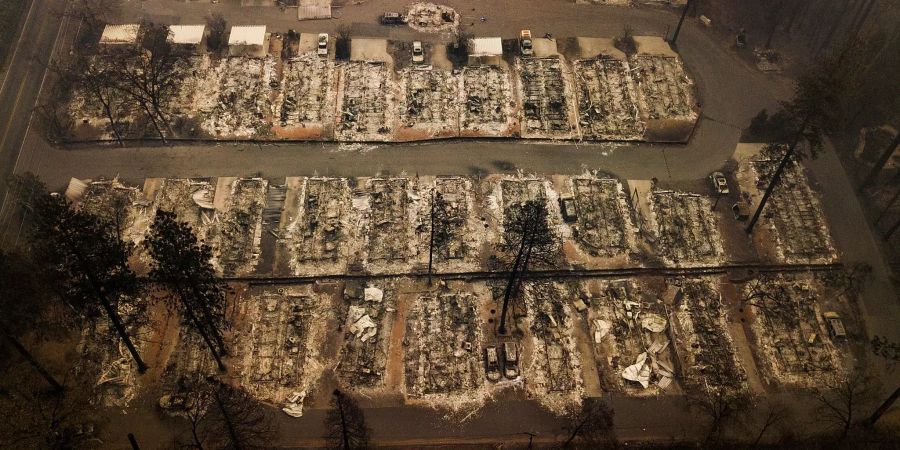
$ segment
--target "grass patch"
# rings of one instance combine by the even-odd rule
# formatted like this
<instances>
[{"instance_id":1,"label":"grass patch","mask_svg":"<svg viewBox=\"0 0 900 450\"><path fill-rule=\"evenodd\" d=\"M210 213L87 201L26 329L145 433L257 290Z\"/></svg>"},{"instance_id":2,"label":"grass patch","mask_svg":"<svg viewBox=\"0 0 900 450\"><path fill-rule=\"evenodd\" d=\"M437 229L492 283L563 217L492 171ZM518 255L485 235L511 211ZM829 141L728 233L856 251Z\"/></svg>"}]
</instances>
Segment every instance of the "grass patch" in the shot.
<instances>
[{"instance_id":1,"label":"grass patch","mask_svg":"<svg viewBox=\"0 0 900 450\"><path fill-rule=\"evenodd\" d=\"M0 67L4 67L8 53L15 47L15 38L18 31L18 27L28 0L0 0Z\"/></svg>"}]
</instances>

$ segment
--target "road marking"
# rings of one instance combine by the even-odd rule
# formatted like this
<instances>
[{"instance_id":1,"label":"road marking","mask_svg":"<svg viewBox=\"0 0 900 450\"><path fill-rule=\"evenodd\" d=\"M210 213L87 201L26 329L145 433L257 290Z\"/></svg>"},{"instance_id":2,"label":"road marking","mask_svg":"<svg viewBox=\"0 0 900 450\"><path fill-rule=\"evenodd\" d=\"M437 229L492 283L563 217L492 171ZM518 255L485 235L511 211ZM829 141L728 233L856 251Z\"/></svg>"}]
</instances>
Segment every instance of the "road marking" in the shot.
<instances>
[{"instance_id":1,"label":"road marking","mask_svg":"<svg viewBox=\"0 0 900 450\"><path fill-rule=\"evenodd\" d=\"M66 1L64 4L63 16L54 39L47 65L44 69L41 83L37 92L34 103L31 107L26 129L19 146L16 160L12 169L9 175L14 175L18 167L25 141L27 140L33 120L34 113L37 105L40 100L43 89L49 70L49 65L58 51L58 44L63 28L68 27L69 17L65 13L69 6ZM0 241L5 237L9 228L10 220L10 212L4 215L4 211L6 211L9 198L9 190L7 189L4 193L2 204L0 204L0 220L2 220L2 233L0 233ZM14 245L17 245L21 229L24 224L25 217L23 214L22 221L19 227L19 232L17 232ZM8 131L0 145L0 151L4 146ZM18 109L18 98L13 110L14 111ZM42 25L47 22L43 20Z\"/></svg>"},{"instance_id":2,"label":"road marking","mask_svg":"<svg viewBox=\"0 0 900 450\"><path fill-rule=\"evenodd\" d=\"M32 0L30 4L29 9L26 15L24 25L23 23L22 29L18 37L15 49L13 54L10 60L10 67L12 67L12 63L15 59L22 42L22 38L25 34L26 28L27 28L35 5L39 0ZM9 69L7 69L7 75L3 78L3 82L0 85L0 94L5 89L7 80L8 80Z\"/></svg>"}]
</instances>

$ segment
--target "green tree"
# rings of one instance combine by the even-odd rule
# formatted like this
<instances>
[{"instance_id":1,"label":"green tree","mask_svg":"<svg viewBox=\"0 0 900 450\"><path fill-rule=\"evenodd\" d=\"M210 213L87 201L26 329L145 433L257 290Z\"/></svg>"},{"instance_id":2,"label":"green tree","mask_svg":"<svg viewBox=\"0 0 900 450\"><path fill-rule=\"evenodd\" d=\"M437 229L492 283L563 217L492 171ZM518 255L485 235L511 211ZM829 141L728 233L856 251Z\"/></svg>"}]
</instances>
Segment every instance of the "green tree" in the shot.
<instances>
[{"instance_id":1,"label":"green tree","mask_svg":"<svg viewBox=\"0 0 900 450\"><path fill-rule=\"evenodd\" d=\"M115 225L93 214L74 208L64 197L46 192L41 184L28 189L34 194L20 200L24 208L32 212L30 224L30 242L33 256L47 268L49 275L62 299L85 319L94 320L105 315L116 333L124 343L136 364L139 372L144 372L147 367L141 358L127 330L122 311L129 311L127 319L131 321L142 321L144 317L144 306L139 300L140 286L136 277L127 262L134 246L123 242Z\"/></svg>"},{"instance_id":2,"label":"green tree","mask_svg":"<svg viewBox=\"0 0 900 450\"><path fill-rule=\"evenodd\" d=\"M211 247L199 242L188 223L177 220L175 213L158 210L145 244L153 260L149 278L167 288L171 295L167 297L173 307L179 310L187 326L201 336L215 359L220 370L227 370L221 359L227 352L221 333L229 326L225 317L226 304L224 283L217 276L210 262L212 255Z\"/></svg>"}]
</instances>

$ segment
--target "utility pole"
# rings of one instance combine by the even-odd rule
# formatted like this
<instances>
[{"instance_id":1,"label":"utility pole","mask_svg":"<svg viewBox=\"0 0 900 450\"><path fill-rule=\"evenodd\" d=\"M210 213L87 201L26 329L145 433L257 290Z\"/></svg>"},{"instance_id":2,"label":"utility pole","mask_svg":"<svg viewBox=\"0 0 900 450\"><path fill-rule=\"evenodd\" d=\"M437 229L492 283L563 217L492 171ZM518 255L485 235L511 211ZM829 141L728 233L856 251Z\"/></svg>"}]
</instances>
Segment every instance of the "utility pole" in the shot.
<instances>
[{"instance_id":1,"label":"utility pole","mask_svg":"<svg viewBox=\"0 0 900 450\"><path fill-rule=\"evenodd\" d=\"M675 45L684 21L689 10L692 4L692 0L687 0L681 16L672 38L670 42L673 45Z\"/></svg>"},{"instance_id":2,"label":"utility pole","mask_svg":"<svg viewBox=\"0 0 900 450\"><path fill-rule=\"evenodd\" d=\"M529 450L533 448L533 438L538 435L537 434L532 432L523 432L522 434L528 435L529 436L529 440L528 447Z\"/></svg>"},{"instance_id":3,"label":"utility pole","mask_svg":"<svg viewBox=\"0 0 900 450\"><path fill-rule=\"evenodd\" d=\"M430 220L430 230L429 251L428 274L428 285L431 286L432 284L432 275L433 253L435 231L434 230L435 204L435 190L436 189L432 188L431 197Z\"/></svg>"}]
</instances>

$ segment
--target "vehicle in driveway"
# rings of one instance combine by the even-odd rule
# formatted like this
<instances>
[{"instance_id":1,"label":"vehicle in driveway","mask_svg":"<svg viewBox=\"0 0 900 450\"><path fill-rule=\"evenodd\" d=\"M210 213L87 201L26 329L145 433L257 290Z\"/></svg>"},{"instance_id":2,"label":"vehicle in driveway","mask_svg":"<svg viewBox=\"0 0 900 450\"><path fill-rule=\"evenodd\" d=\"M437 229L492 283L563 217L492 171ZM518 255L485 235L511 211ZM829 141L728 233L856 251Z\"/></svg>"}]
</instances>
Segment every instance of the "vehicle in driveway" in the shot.
<instances>
[{"instance_id":1,"label":"vehicle in driveway","mask_svg":"<svg viewBox=\"0 0 900 450\"><path fill-rule=\"evenodd\" d=\"M424 62L424 53L423 46L421 41L414 41L412 47L412 59L413 63L420 63Z\"/></svg>"},{"instance_id":2,"label":"vehicle in driveway","mask_svg":"<svg viewBox=\"0 0 900 450\"><path fill-rule=\"evenodd\" d=\"M403 18L401 14L397 12L386 12L381 15L380 22L383 25L403 25Z\"/></svg>"},{"instance_id":3,"label":"vehicle in driveway","mask_svg":"<svg viewBox=\"0 0 900 450\"><path fill-rule=\"evenodd\" d=\"M329 37L327 33L320 33L318 36L317 54L320 56L327 56L328 52L328 43Z\"/></svg>"},{"instance_id":4,"label":"vehicle in driveway","mask_svg":"<svg viewBox=\"0 0 900 450\"><path fill-rule=\"evenodd\" d=\"M523 56L533 56L533 45L531 31L529 30L521 30L519 42L520 44L520 51Z\"/></svg>"},{"instance_id":5,"label":"vehicle in driveway","mask_svg":"<svg viewBox=\"0 0 900 450\"><path fill-rule=\"evenodd\" d=\"M518 364L518 353L516 344L513 342L505 342L503 345L504 371L505 378L514 379L519 375Z\"/></svg>"},{"instance_id":6,"label":"vehicle in driveway","mask_svg":"<svg viewBox=\"0 0 900 450\"><path fill-rule=\"evenodd\" d=\"M497 382L501 377L499 365L499 361L497 348L493 346L485 348L485 355L486 375L489 381Z\"/></svg>"},{"instance_id":7,"label":"vehicle in driveway","mask_svg":"<svg viewBox=\"0 0 900 450\"><path fill-rule=\"evenodd\" d=\"M720 172L715 172L710 175L710 179L712 183L715 192L720 195L726 195L730 193L730 190L728 186L727 180L724 174Z\"/></svg>"}]
</instances>

